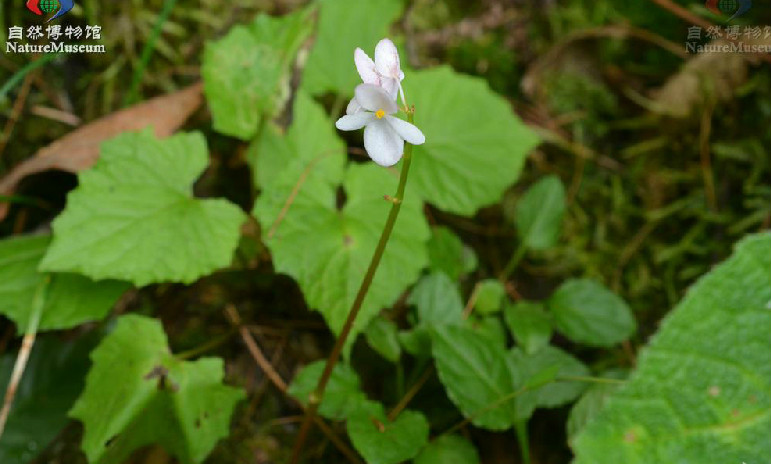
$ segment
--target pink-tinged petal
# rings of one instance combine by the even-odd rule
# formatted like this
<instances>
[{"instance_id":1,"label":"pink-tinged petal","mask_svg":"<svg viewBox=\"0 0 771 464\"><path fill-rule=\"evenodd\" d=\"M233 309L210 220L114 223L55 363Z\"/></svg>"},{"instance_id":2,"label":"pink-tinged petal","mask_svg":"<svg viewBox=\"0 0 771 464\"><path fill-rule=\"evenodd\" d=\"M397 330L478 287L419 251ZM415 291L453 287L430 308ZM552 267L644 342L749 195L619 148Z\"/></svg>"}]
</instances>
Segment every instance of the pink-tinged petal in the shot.
<instances>
[{"instance_id":1,"label":"pink-tinged petal","mask_svg":"<svg viewBox=\"0 0 771 464\"><path fill-rule=\"evenodd\" d=\"M416 126L408 122L390 115L385 117L385 118L389 124L399 136L408 142L414 145L420 145L425 143L425 135Z\"/></svg>"},{"instance_id":2,"label":"pink-tinged petal","mask_svg":"<svg viewBox=\"0 0 771 464\"><path fill-rule=\"evenodd\" d=\"M391 40L386 38L381 40L377 45L375 51L375 63L377 72L384 76L394 79L398 79L402 76L400 68L400 62L398 52L394 44Z\"/></svg>"},{"instance_id":3,"label":"pink-tinged petal","mask_svg":"<svg viewBox=\"0 0 771 464\"><path fill-rule=\"evenodd\" d=\"M364 131L364 145L367 152L372 159L378 164L385 167L394 166L401 158L403 153L404 143L403 139L394 131L389 123L382 119L376 119L367 125Z\"/></svg>"},{"instance_id":4,"label":"pink-tinged petal","mask_svg":"<svg viewBox=\"0 0 771 464\"><path fill-rule=\"evenodd\" d=\"M386 77L381 78L381 83L380 87L384 89L394 101L397 99L399 92L399 84L397 80Z\"/></svg>"},{"instance_id":5,"label":"pink-tinged petal","mask_svg":"<svg viewBox=\"0 0 771 464\"><path fill-rule=\"evenodd\" d=\"M339 130L348 131L358 130L364 127L377 117L374 114L366 112L361 112L351 115L346 115L337 120L335 125Z\"/></svg>"},{"instance_id":6,"label":"pink-tinged petal","mask_svg":"<svg viewBox=\"0 0 771 464\"><path fill-rule=\"evenodd\" d=\"M355 98L352 98L346 108L346 114L349 115L355 114L360 112L364 110Z\"/></svg>"},{"instance_id":7,"label":"pink-tinged petal","mask_svg":"<svg viewBox=\"0 0 771 464\"><path fill-rule=\"evenodd\" d=\"M360 105L365 109L374 112L382 110L387 114L392 114L396 112L398 108L395 102L387 92L380 87L370 84L365 83L357 86L355 90L355 98Z\"/></svg>"},{"instance_id":8,"label":"pink-tinged petal","mask_svg":"<svg viewBox=\"0 0 771 464\"><path fill-rule=\"evenodd\" d=\"M362 79L362 82L376 85L380 85L380 77L377 72L375 64L371 58L360 48L356 48L354 55L354 59L357 70Z\"/></svg>"}]
</instances>

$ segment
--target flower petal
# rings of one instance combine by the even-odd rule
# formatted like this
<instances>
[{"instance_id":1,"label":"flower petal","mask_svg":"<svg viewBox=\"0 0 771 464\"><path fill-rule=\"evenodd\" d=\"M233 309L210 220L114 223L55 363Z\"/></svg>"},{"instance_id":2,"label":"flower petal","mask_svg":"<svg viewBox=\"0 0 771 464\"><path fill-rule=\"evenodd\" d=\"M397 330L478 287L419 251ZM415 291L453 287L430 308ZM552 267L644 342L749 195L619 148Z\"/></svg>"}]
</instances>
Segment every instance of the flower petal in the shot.
<instances>
[{"instance_id":1,"label":"flower petal","mask_svg":"<svg viewBox=\"0 0 771 464\"><path fill-rule=\"evenodd\" d=\"M376 85L380 85L380 77L377 72L375 64L371 58L360 48L356 48L354 55L354 59L357 70L363 81L363 82Z\"/></svg>"},{"instance_id":2,"label":"flower petal","mask_svg":"<svg viewBox=\"0 0 771 464\"><path fill-rule=\"evenodd\" d=\"M377 72L384 76L394 79L398 79L403 78L400 68L400 62L398 52L393 42L389 39L385 38L378 43L375 50L375 64Z\"/></svg>"},{"instance_id":3,"label":"flower petal","mask_svg":"<svg viewBox=\"0 0 771 464\"><path fill-rule=\"evenodd\" d=\"M337 120L335 126L340 130L347 131L351 131L360 129L376 118L374 114L367 112L359 112L359 113L343 116Z\"/></svg>"},{"instance_id":4,"label":"flower petal","mask_svg":"<svg viewBox=\"0 0 771 464\"><path fill-rule=\"evenodd\" d=\"M382 109L387 114L394 114L398 109L396 104L389 94L383 89L374 85L365 83L357 86L355 90L355 98L362 107L370 111L375 112Z\"/></svg>"},{"instance_id":5,"label":"flower petal","mask_svg":"<svg viewBox=\"0 0 771 464\"><path fill-rule=\"evenodd\" d=\"M404 143L403 139L392 129L391 125L384 120L375 119L367 125L364 131L364 145L366 150L369 155L377 164L387 167L396 164L401 158L403 153Z\"/></svg>"},{"instance_id":6,"label":"flower petal","mask_svg":"<svg viewBox=\"0 0 771 464\"><path fill-rule=\"evenodd\" d=\"M408 122L395 117L388 115L385 119L393 129L401 138L414 145L422 145L425 141L425 135L416 126Z\"/></svg>"},{"instance_id":7,"label":"flower petal","mask_svg":"<svg viewBox=\"0 0 771 464\"><path fill-rule=\"evenodd\" d=\"M349 115L355 114L360 112L364 110L362 108L361 106L355 98L352 98L346 108L346 114Z\"/></svg>"},{"instance_id":8,"label":"flower petal","mask_svg":"<svg viewBox=\"0 0 771 464\"><path fill-rule=\"evenodd\" d=\"M398 80L387 77L382 77L380 87L384 89L394 101L397 99L399 92L399 85Z\"/></svg>"}]
</instances>

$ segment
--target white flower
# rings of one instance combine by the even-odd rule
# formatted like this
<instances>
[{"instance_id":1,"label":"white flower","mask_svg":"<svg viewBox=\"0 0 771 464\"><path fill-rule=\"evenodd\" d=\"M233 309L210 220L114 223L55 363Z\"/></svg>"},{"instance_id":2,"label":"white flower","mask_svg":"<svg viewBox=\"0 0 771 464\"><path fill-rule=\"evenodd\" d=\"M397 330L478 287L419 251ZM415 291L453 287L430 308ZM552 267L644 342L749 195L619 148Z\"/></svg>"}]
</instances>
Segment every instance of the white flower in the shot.
<instances>
[{"instance_id":1,"label":"white flower","mask_svg":"<svg viewBox=\"0 0 771 464\"><path fill-rule=\"evenodd\" d=\"M336 121L336 127L341 130L350 131L364 128L364 146L370 157L378 164L382 166L391 166L395 164L401 159L405 141L415 145L419 145L425 143L425 136L415 125L392 116L398 110L397 105L385 90L375 85L365 83L356 87L354 101L359 108L352 108L350 104L346 115Z\"/></svg>"},{"instance_id":2,"label":"white flower","mask_svg":"<svg viewBox=\"0 0 771 464\"><path fill-rule=\"evenodd\" d=\"M394 44L390 39L384 38L376 45L374 62L360 47L356 49L354 55L354 59L356 67L364 83L372 84L383 88L395 101L398 94L401 93L403 104L405 99L401 86L401 82L404 78L404 74L400 68L400 61L397 49Z\"/></svg>"}]
</instances>

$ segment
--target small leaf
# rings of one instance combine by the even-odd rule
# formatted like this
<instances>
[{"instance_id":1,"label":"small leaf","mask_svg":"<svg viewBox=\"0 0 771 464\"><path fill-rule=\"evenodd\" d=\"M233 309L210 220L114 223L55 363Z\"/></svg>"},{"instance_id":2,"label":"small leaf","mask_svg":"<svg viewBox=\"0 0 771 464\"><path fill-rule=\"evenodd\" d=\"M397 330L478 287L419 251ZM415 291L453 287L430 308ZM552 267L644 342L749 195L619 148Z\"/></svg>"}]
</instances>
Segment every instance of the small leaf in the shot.
<instances>
[{"instance_id":1,"label":"small leaf","mask_svg":"<svg viewBox=\"0 0 771 464\"><path fill-rule=\"evenodd\" d=\"M465 320L465 325L477 333L489 339L501 347L505 347L507 342L506 329L501 319L497 316L488 316L482 317L472 314L469 318Z\"/></svg>"},{"instance_id":2,"label":"small leaf","mask_svg":"<svg viewBox=\"0 0 771 464\"><path fill-rule=\"evenodd\" d=\"M458 324L462 321L463 302L456 286L445 273L435 273L422 278L415 287L407 302L416 306L419 323L430 327L442 324Z\"/></svg>"},{"instance_id":3,"label":"small leaf","mask_svg":"<svg viewBox=\"0 0 771 464\"><path fill-rule=\"evenodd\" d=\"M610 395L616 391L621 385L620 383L598 383L590 386L573 406L569 414L567 424L567 433L569 442L601 411ZM603 374L600 378L605 378L619 380L625 379L627 375L626 372L619 370L612 370Z\"/></svg>"},{"instance_id":4,"label":"small leaf","mask_svg":"<svg viewBox=\"0 0 771 464\"><path fill-rule=\"evenodd\" d=\"M192 194L192 184L208 164L206 142L200 133L180 134L159 141L149 132L124 134L103 144L101 158L94 168L79 174L79 186L69 194L65 210L53 223L54 239L40 266L45 271L78 272L94 279L112 278L131 281L138 286L168 281L188 283L229 264L239 239L240 226L246 217L240 209L224 199L195 199Z\"/></svg>"},{"instance_id":5,"label":"small leaf","mask_svg":"<svg viewBox=\"0 0 771 464\"><path fill-rule=\"evenodd\" d=\"M483 79L461 75L446 66L410 73L403 82L410 104L416 107L415 124L425 133L426 143L415 147L410 181L428 202L443 210L462 215L472 215L481 207L498 202L505 190L517 180L527 155L539 141L534 134L514 113L506 100L492 92Z\"/></svg>"},{"instance_id":6,"label":"small leaf","mask_svg":"<svg viewBox=\"0 0 771 464\"><path fill-rule=\"evenodd\" d=\"M555 328L571 340L591 346L608 347L628 339L636 331L636 323L631 310L624 300L597 282L585 279L575 279L564 282L546 302L547 306L554 318Z\"/></svg>"},{"instance_id":7,"label":"small leaf","mask_svg":"<svg viewBox=\"0 0 771 464\"><path fill-rule=\"evenodd\" d=\"M542 304L533 302L518 302L518 303L507 305L504 311L504 318L506 323L519 346L521 346L526 353L531 354L548 345L550 339L552 334L552 325L550 316L544 310Z\"/></svg>"},{"instance_id":8,"label":"small leaf","mask_svg":"<svg viewBox=\"0 0 771 464\"><path fill-rule=\"evenodd\" d=\"M443 435L436 439L423 449L414 461L414 464L477 464L481 461L474 445L464 438L457 435Z\"/></svg>"},{"instance_id":9,"label":"small leaf","mask_svg":"<svg viewBox=\"0 0 771 464\"><path fill-rule=\"evenodd\" d=\"M338 362L333 371L323 397L323 401L319 406L319 414L329 419L338 420L346 419L354 412L363 407L369 402L366 396L361 390L359 377L349 365ZM326 364L326 360L320 360L305 366L295 377L290 385L287 393L307 406L309 397L316 387Z\"/></svg>"},{"instance_id":10,"label":"small leaf","mask_svg":"<svg viewBox=\"0 0 771 464\"><path fill-rule=\"evenodd\" d=\"M771 454L771 350L771 232L747 237L737 245L732 256L707 274L691 287L684 298L664 320L659 330L638 358L637 367L628 381L611 396L602 410L572 442L577 464L713 463L764 463Z\"/></svg>"},{"instance_id":11,"label":"small leaf","mask_svg":"<svg viewBox=\"0 0 771 464\"><path fill-rule=\"evenodd\" d=\"M231 414L237 402L245 397L242 390L222 385L223 361L216 358L203 358L194 362L177 360L170 352L167 340L159 321L140 316L128 315L120 318L115 329L92 353L93 366L88 375L85 389L70 413L71 417L81 420L85 428L82 447L90 463L101 464L123 462L133 450L152 443L158 443L185 464L202 462L219 440L228 434Z\"/></svg>"},{"instance_id":12,"label":"small leaf","mask_svg":"<svg viewBox=\"0 0 771 464\"><path fill-rule=\"evenodd\" d=\"M432 234L428 244L429 262L429 266L432 271L444 272L449 276L451 280L456 281L462 276L471 272L477 268L478 262L477 257L474 251L463 243L460 238L449 229L442 226L432 227Z\"/></svg>"},{"instance_id":13,"label":"small leaf","mask_svg":"<svg viewBox=\"0 0 771 464\"><path fill-rule=\"evenodd\" d=\"M382 317L376 317L369 325L365 333L366 338L369 345L386 359L392 362L398 362L401 355L401 348L398 337L398 328L394 322Z\"/></svg>"},{"instance_id":14,"label":"small leaf","mask_svg":"<svg viewBox=\"0 0 771 464\"><path fill-rule=\"evenodd\" d=\"M515 211L515 220L520 238L524 245L533 250L544 250L553 247L558 241L561 231L561 226L566 207L565 190L559 178L553 174L542 179L532 186L528 190L518 202Z\"/></svg>"},{"instance_id":15,"label":"small leaf","mask_svg":"<svg viewBox=\"0 0 771 464\"><path fill-rule=\"evenodd\" d=\"M514 385L507 361L507 356L502 346L491 339L462 326L445 325L435 328L432 332L432 349L440 381L444 386L450 399L474 425L493 430L504 430L510 428L515 419L515 400L506 401L506 397L514 392Z\"/></svg>"},{"instance_id":16,"label":"small leaf","mask_svg":"<svg viewBox=\"0 0 771 464\"><path fill-rule=\"evenodd\" d=\"M130 286L125 283L111 280L96 282L76 274L58 273L53 275L47 291L38 330L40 331L70 328L86 322L103 319L118 299ZM38 266L50 243L50 236L27 236L7 239L0 241L0 312L15 322L19 333L25 333L28 325L35 291L46 274L38 271Z\"/></svg>"},{"instance_id":17,"label":"small leaf","mask_svg":"<svg viewBox=\"0 0 771 464\"><path fill-rule=\"evenodd\" d=\"M403 330L398 333L398 338L401 345L405 351L417 357L424 358L431 356L431 342L430 331L429 327L419 326L409 330Z\"/></svg>"},{"instance_id":18,"label":"small leaf","mask_svg":"<svg viewBox=\"0 0 771 464\"><path fill-rule=\"evenodd\" d=\"M296 54L313 29L312 9L303 9L282 17L272 17L261 13L249 26L238 25L230 29L228 34L220 40L206 44L201 71L204 80L206 97L212 112L215 131L247 140L255 135L262 119L276 116L289 96L290 73Z\"/></svg>"},{"instance_id":19,"label":"small leaf","mask_svg":"<svg viewBox=\"0 0 771 464\"><path fill-rule=\"evenodd\" d=\"M493 279L487 279L478 283L478 287L476 291L476 299L474 307L478 313L487 314L491 314L500 311L504 299L506 295L506 291L503 285L500 281Z\"/></svg>"},{"instance_id":20,"label":"small leaf","mask_svg":"<svg viewBox=\"0 0 771 464\"><path fill-rule=\"evenodd\" d=\"M309 56L303 79L303 87L309 92L315 95L330 92L345 96L352 96L355 86L362 83L353 62L354 50L358 47L363 48L372 58L377 41L387 36L389 27L401 14L404 4L402 0L322 0L320 6L318 29L314 46Z\"/></svg>"},{"instance_id":21,"label":"small leaf","mask_svg":"<svg viewBox=\"0 0 771 464\"><path fill-rule=\"evenodd\" d=\"M555 378L555 381L534 389L529 388L518 397L517 406L517 416L521 419L527 419L536 408L542 407L551 408L558 407L571 402L580 396L587 386L585 382L561 380L558 377L582 377L590 374L588 369L582 362L560 349L552 346L547 346L532 354L527 354L519 348L515 348L509 351L508 361L512 373L515 377L514 382L518 387L538 385L551 378Z\"/></svg>"},{"instance_id":22,"label":"small leaf","mask_svg":"<svg viewBox=\"0 0 771 464\"><path fill-rule=\"evenodd\" d=\"M35 457L64 429L68 422L67 413L81 392L89 365L88 352L95 344L95 337L90 336L82 337L74 342L62 342L51 336L43 336L35 343L19 386L0 443L0 463L20 463L33 462ZM13 353L3 356L0 360L0 386L8 385L17 356Z\"/></svg>"},{"instance_id":23,"label":"small leaf","mask_svg":"<svg viewBox=\"0 0 771 464\"><path fill-rule=\"evenodd\" d=\"M347 423L347 430L353 444L357 451L362 454L368 464L397 464L415 457L428 441L429 433L429 425L424 415L418 412L406 410L400 413L396 420L392 422L387 419L382 406L377 403L377 407L367 411L360 411L351 416Z\"/></svg>"}]
</instances>

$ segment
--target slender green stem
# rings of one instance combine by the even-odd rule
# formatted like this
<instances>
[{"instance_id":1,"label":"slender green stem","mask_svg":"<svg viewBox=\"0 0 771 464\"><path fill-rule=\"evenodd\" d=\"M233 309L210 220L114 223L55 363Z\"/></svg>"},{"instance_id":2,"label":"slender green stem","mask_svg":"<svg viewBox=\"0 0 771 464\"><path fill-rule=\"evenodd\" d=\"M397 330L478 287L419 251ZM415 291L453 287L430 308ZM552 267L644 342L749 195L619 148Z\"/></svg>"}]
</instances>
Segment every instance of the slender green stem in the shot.
<instances>
[{"instance_id":1,"label":"slender green stem","mask_svg":"<svg viewBox=\"0 0 771 464\"><path fill-rule=\"evenodd\" d=\"M0 99L4 98L5 95L19 83L20 83L27 74L36 69L45 65L59 55L59 53L50 53L30 62L18 71L0 87Z\"/></svg>"},{"instance_id":2,"label":"slender green stem","mask_svg":"<svg viewBox=\"0 0 771 464\"><path fill-rule=\"evenodd\" d=\"M324 370L315 389L311 394L305 414L293 451L291 463L298 464L307 434L315 416L334 368L340 356L372 282L392 232L402 204L404 200L406 183L412 159L412 144L405 144L402 167L396 194L391 200L392 206L380 238L370 263L341 332L326 363ZM413 123L413 113L411 110L408 114L408 122Z\"/></svg>"},{"instance_id":3,"label":"slender green stem","mask_svg":"<svg viewBox=\"0 0 771 464\"><path fill-rule=\"evenodd\" d=\"M510 276L516 268L519 263L524 256L527 249L524 242L520 242L518 247L515 252L512 256L504 269L501 273L498 279L502 282L505 282Z\"/></svg>"},{"instance_id":4,"label":"slender green stem","mask_svg":"<svg viewBox=\"0 0 771 464\"><path fill-rule=\"evenodd\" d=\"M162 10L155 24L150 36L145 44L143 48L138 67L135 69L129 91L124 100L124 106L128 106L137 102L139 90L145 70L148 64L154 50L162 29L163 25L167 20L177 0L166 0Z\"/></svg>"},{"instance_id":5,"label":"slender green stem","mask_svg":"<svg viewBox=\"0 0 771 464\"><path fill-rule=\"evenodd\" d=\"M527 420L515 422L515 429L520 448L521 457L524 464L530 464L529 435L527 424Z\"/></svg>"},{"instance_id":6,"label":"slender green stem","mask_svg":"<svg viewBox=\"0 0 771 464\"><path fill-rule=\"evenodd\" d=\"M16 393L28 361L35 340L46 299L48 286L51 280L51 276L47 273L42 281L38 285L33 296L30 315L24 337L12 373L6 392L2 408L0 411L0 436L2 436L7 419Z\"/></svg>"},{"instance_id":7,"label":"slender green stem","mask_svg":"<svg viewBox=\"0 0 771 464\"><path fill-rule=\"evenodd\" d=\"M187 360L218 347L228 341L232 336L236 334L236 329L232 329L227 332L217 337L212 339L201 345L175 355L175 358L179 360Z\"/></svg>"}]
</instances>

